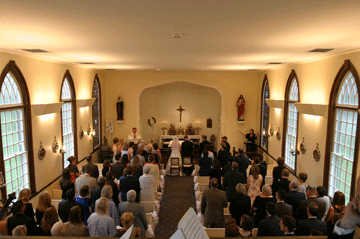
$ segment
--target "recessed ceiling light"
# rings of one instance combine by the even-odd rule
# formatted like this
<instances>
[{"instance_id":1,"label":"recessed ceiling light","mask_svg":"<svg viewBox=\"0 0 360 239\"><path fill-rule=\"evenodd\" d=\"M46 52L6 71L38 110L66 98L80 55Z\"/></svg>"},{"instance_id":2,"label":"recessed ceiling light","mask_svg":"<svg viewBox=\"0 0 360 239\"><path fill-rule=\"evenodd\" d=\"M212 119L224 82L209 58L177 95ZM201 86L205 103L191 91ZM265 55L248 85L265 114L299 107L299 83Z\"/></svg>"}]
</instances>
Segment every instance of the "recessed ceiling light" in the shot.
<instances>
[{"instance_id":1,"label":"recessed ceiling light","mask_svg":"<svg viewBox=\"0 0 360 239\"><path fill-rule=\"evenodd\" d=\"M77 64L90 65L95 65L95 63L91 62L74 62Z\"/></svg>"},{"instance_id":2,"label":"recessed ceiling light","mask_svg":"<svg viewBox=\"0 0 360 239\"><path fill-rule=\"evenodd\" d=\"M312 52L323 53L328 52L334 50L334 48L318 48L311 50L308 52Z\"/></svg>"},{"instance_id":3,"label":"recessed ceiling light","mask_svg":"<svg viewBox=\"0 0 360 239\"><path fill-rule=\"evenodd\" d=\"M281 62L271 62L267 64L277 65L284 64Z\"/></svg>"},{"instance_id":4,"label":"recessed ceiling light","mask_svg":"<svg viewBox=\"0 0 360 239\"><path fill-rule=\"evenodd\" d=\"M40 49L22 49L23 51L27 51L33 53L48 53L48 51Z\"/></svg>"}]
</instances>

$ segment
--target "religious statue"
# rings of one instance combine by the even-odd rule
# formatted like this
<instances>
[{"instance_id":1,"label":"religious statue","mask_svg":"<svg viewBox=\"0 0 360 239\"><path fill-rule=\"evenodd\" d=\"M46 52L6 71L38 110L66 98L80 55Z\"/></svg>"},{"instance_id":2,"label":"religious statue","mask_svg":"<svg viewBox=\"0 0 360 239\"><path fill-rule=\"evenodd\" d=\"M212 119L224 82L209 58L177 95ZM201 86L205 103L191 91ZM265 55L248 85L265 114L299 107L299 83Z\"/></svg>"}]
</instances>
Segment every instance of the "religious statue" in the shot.
<instances>
[{"instance_id":1,"label":"religious statue","mask_svg":"<svg viewBox=\"0 0 360 239\"><path fill-rule=\"evenodd\" d=\"M244 97L243 99L243 95L240 95L240 96L237 102L238 110L238 121L243 121L246 119L244 118L245 112L245 105L246 103Z\"/></svg>"},{"instance_id":2,"label":"religious statue","mask_svg":"<svg viewBox=\"0 0 360 239\"><path fill-rule=\"evenodd\" d=\"M117 102L117 120L120 121L124 120L123 115L123 102L120 98L120 97L119 95Z\"/></svg>"}]
</instances>

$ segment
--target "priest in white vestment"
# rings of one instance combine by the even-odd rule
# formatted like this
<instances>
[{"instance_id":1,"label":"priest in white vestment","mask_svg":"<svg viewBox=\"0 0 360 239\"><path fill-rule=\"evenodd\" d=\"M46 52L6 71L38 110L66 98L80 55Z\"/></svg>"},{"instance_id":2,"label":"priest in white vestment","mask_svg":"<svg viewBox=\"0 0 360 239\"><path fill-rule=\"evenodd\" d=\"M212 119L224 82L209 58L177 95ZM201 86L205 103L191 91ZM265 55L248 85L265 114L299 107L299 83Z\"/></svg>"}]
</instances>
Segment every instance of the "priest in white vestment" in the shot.
<instances>
[{"instance_id":1,"label":"priest in white vestment","mask_svg":"<svg viewBox=\"0 0 360 239\"><path fill-rule=\"evenodd\" d=\"M135 142L133 143L138 144L140 141L141 143L141 137L139 133L137 133L137 128L134 127L132 130L132 133L128 135L128 142Z\"/></svg>"}]
</instances>

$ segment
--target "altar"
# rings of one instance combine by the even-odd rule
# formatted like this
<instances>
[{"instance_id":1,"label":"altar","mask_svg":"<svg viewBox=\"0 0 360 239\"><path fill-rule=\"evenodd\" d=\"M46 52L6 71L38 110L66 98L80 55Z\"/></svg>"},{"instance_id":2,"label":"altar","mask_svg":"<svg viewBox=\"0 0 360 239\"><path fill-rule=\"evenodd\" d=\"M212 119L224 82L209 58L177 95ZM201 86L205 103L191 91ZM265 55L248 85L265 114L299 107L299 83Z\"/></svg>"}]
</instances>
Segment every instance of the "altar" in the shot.
<instances>
[{"instance_id":1,"label":"altar","mask_svg":"<svg viewBox=\"0 0 360 239\"><path fill-rule=\"evenodd\" d=\"M176 136L180 139L179 140L181 144L184 140L184 136L186 135L161 135L159 139L159 146L163 148L169 148L170 141L172 141L174 136ZM188 139L192 141L194 143L194 147L195 146L200 144L201 136L199 135L188 135Z\"/></svg>"}]
</instances>

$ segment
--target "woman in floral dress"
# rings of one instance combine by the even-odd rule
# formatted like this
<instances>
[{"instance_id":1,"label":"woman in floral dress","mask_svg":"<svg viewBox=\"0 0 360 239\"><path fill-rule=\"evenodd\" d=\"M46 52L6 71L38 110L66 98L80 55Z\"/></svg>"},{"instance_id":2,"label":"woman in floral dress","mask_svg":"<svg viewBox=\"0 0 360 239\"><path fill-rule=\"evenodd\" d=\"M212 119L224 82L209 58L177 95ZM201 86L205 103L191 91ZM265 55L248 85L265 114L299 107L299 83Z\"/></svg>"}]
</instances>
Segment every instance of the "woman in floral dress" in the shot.
<instances>
[{"instance_id":1,"label":"woman in floral dress","mask_svg":"<svg viewBox=\"0 0 360 239\"><path fill-rule=\"evenodd\" d=\"M263 178L261 174L260 176L260 170L258 166L259 165L254 164L251 168L251 176L250 174L247 180L247 188L248 192L247 195L250 196L251 200L251 205L252 205L256 197L260 195L260 189L262 184Z\"/></svg>"}]
</instances>

